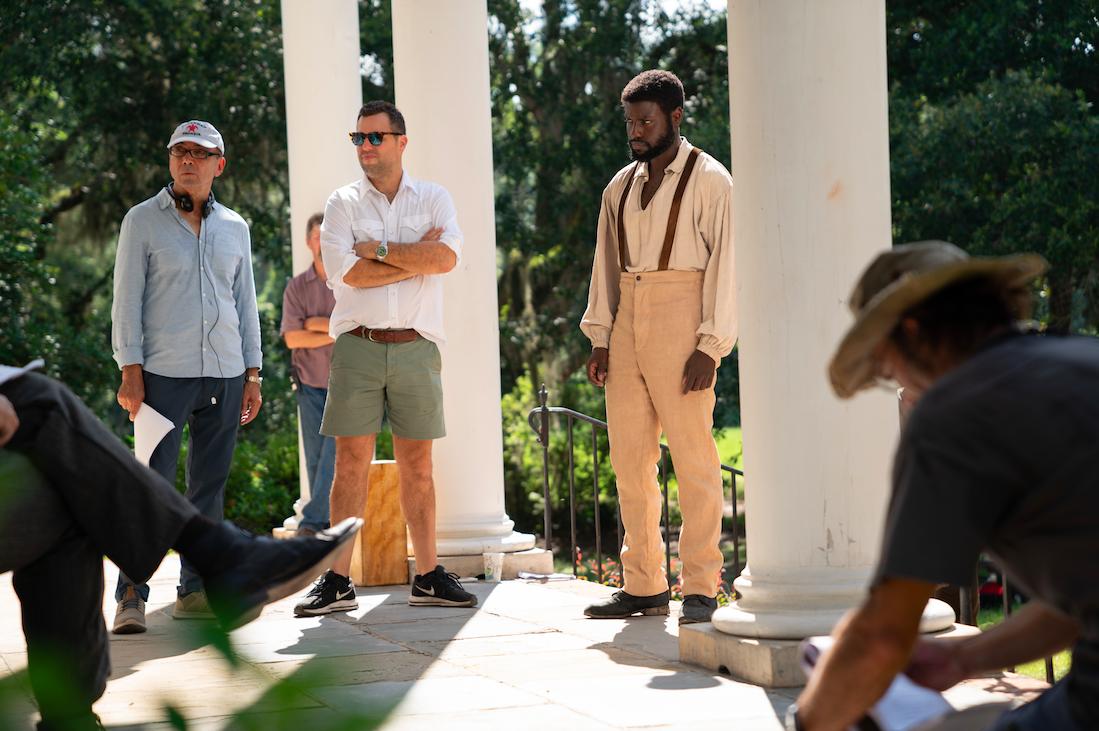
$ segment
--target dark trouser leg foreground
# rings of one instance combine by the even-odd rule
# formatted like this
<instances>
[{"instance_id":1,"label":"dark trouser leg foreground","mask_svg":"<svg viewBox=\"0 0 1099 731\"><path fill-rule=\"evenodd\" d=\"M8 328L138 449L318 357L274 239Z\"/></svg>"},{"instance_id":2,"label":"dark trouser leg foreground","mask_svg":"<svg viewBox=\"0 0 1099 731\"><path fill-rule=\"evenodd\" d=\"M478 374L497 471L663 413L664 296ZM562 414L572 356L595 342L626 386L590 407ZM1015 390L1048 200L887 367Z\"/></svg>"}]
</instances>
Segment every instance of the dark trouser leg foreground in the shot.
<instances>
[{"instance_id":1,"label":"dark trouser leg foreground","mask_svg":"<svg viewBox=\"0 0 1099 731\"><path fill-rule=\"evenodd\" d=\"M13 403L20 418L20 427L5 449L25 454L40 472L66 509L68 517L96 550L110 558L124 572L142 582L152 574L189 519L198 512L175 489L137 461L123 443L103 425L87 407L61 383L33 373L0 385L0 391Z\"/></svg>"},{"instance_id":2,"label":"dark trouser leg foreground","mask_svg":"<svg viewBox=\"0 0 1099 731\"><path fill-rule=\"evenodd\" d=\"M45 727L72 728L95 728L91 711L92 704L103 694L110 671L106 629L102 613L103 583L103 556L82 535L71 529L54 548L34 562L14 571L13 584L20 601L24 634L27 644L29 677Z\"/></svg>"}]
</instances>

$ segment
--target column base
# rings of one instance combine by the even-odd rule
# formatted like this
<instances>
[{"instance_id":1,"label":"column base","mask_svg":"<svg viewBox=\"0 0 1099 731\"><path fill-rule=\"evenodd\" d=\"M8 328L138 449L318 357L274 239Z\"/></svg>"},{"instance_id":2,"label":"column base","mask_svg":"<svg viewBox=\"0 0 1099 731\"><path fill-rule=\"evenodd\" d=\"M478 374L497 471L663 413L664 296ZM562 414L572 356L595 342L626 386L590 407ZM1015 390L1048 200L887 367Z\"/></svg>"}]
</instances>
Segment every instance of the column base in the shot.
<instances>
[{"instance_id":1,"label":"column base","mask_svg":"<svg viewBox=\"0 0 1099 731\"><path fill-rule=\"evenodd\" d=\"M505 552L502 573L502 579L515 579L520 571L545 574L554 573L553 556L551 552L540 548L530 548L530 549L512 552ZM440 551L439 562L449 572L455 573L462 577L474 577L484 573L483 555L443 555ZM408 580L410 584L416 573L415 559L409 556L408 563Z\"/></svg>"},{"instance_id":2,"label":"column base","mask_svg":"<svg viewBox=\"0 0 1099 731\"><path fill-rule=\"evenodd\" d=\"M758 612L742 610L736 602L728 606L720 608L715 612L712 622L715 628L722 633L745 638L791 640L799 640L805 637L830 634L834 626L850 608L850 606L784 610L774 609ZM931 599L925 607L920 626L920 632L925 633L941 631L952 626L956 618L952 608L941 600Z\"/></svg>"},{"instance_id":3,"label":"column base","mask_svg":"<svg viewBox=\"0 0 1099 731\"><path fill-rule=\"evenodd\" d=\"M436 550L439 555L448 557L475 556L479 561L482 553L491 552L513 553L532 549L535 545L535 537L530 534L525 534L508 530L496 535L483 530L477 535L469 536L455 535L455 531L447 530L448 535L444 535L441 527L436 539Z\"/></svg>"},{"instance_id":4,"label":"column base","mask_svg":"<svg viewBox=\"0 0 1099 731\"><path fill-rule=\"evenodd\" d=\"M680 626L679 635L679 653L681 662L698 666L760 686L774 688L794 687L804 685L806 679L801 669L798 648L801 640L785 639L766 639L733 636L718 630L712 623ZM961 637L979 633L978 628L953 623L934 633L935 637Z\"/></svg>"}]
</instances>

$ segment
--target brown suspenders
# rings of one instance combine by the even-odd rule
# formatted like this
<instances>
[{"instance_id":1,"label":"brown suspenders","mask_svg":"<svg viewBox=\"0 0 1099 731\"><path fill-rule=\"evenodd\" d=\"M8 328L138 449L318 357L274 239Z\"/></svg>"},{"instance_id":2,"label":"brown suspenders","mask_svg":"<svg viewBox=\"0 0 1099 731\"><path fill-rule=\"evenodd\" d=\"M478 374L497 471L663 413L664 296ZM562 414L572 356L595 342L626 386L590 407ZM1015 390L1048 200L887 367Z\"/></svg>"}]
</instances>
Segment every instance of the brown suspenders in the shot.
<instances>
[{"instance_id":1,"label":"brown suspenders","mask_svg":"<svg viewBox=\"0 0 1099 731\"><path fill-rule=\"evenodd\" d=\"M668 269L675 234L684 191L699 155L699 148L693 148L690 152L674 194L671 206L662 249L659 261L659 270L664 271ZM641 163L637 161L630 171L627 183L622 193L618 207L617 226L617 233L620 271L626 272L627 246L624 219L625 205L632 186L637 167Z\"/></svg>"}]
</instances>

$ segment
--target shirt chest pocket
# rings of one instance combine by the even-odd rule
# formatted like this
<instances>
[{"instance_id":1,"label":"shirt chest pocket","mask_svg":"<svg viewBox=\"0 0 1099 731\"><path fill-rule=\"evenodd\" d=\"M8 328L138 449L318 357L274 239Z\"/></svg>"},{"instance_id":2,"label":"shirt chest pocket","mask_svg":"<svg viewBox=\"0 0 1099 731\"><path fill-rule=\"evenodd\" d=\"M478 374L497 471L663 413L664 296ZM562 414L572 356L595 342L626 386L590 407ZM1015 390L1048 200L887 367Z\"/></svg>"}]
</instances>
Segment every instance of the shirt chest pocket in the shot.
<instances>
[{"instance_id":1,"label":"shirt chest pocket","mask_svg":"<svg viewBox=\"0 0 1099 731\"><path fill-rule=\"evenodd\" d=\"M148 267L150 272L173 274L189 269L193 266L194 256L193 250L189 251L179 247L169 246L148 250Z\"/></svg>"},{"instance_id":2,"label":"shirt chest pocket","mask_svg":"<svg viewBox=\"0 0 1099 731\"><path fill-rule=\"evenodd\" d=\"M356 243L360 243L370 241L381 241L385 236L385 228L383 222L375 219L359 219L352 222L351 226L353 235Z\"/></svg>"},{"instance_id":3,"label":"shirt chest pocket","mask_svg":"<svg viewBox=\"0 0 1099 731\"><path fill-rule=\"evenodd\" d=\"M234 278L240 266L242 256L235 243L228 243L212 238L207 242L207 260L211 269L225 276L229 279Z\"/></svg>"},{"instance_id":4,"label":"shirt chest pocket","mask_svg":"<svg viewBox=\"0 0 1099 731\"><path fill-rule=\"evenodd\" d=\"M401 217L399 225L399 235L396 239L402 243L412 243L420 241L422 237L431 227L431 219L429 215L425 214L418 214Z\"/></svg>"}]
</instances>

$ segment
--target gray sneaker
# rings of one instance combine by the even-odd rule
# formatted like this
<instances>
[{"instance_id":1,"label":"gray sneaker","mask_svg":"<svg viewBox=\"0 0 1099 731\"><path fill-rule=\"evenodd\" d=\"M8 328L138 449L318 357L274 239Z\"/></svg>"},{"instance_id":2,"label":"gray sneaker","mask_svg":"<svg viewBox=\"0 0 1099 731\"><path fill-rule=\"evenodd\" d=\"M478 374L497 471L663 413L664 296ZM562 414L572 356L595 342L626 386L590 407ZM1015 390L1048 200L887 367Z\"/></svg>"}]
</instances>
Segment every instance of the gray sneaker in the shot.
<instances>
[{"instance_id":1,"label":"gray sneaker","mask_svg":"<svg viewBox=\"0 0 1099 731\"><path fill-rule=\"evenodd\" d=\"M172 615L175 620L190 619L212 620L216 618L210 608L204 591L196 591L176 598Z\"/></svg>"},{"instance_id":2,"label":"gray sneaker","mask_svg":"<svg viewBox=\"0 0 1099 731\"><path fill-rule=\"evenodd\" d=\"M134 586L130 585L125 590L122 600L118 602L112 630L113 634L133 634L146 632L145 601L138 595Z\"/></svg>"},{"instance_id":3,"label":"gray sneaker","mask_svg":"<svg viewBox=\"0 0 1099 731\"><path fill-rule=\"evenodd\" d=\"M702 595L692 594L685 597L682 606L682 612L678 621L679 625L710 622L713 614L718 606L717 598L707 597Z\"/></svg>"},{"instance_id":4,"label":"gray sneaker","mask_svg":"<svg viewBox=\"0 0 1099 731\"><path fill-rule=\"evenodd\" d=\"M623 591L618 591L613 594L609 600L588 606L583 612L589 618L621 619L637 614L646 615L669 615L669 608L670 592L666 591L656 595L648 596L636 596Z\"/></svg>"}]
</instances>

